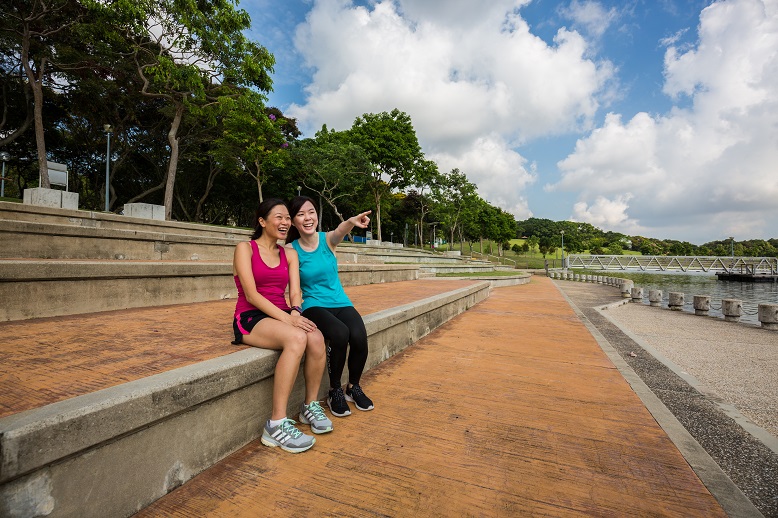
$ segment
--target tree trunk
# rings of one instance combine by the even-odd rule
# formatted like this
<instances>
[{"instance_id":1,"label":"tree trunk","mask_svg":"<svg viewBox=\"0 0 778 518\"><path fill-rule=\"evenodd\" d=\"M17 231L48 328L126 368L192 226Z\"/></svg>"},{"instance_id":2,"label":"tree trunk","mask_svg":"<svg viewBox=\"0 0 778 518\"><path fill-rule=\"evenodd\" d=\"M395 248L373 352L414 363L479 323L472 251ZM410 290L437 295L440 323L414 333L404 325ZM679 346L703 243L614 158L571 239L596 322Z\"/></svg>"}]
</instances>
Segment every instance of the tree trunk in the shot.
<instances>
[{"instance_id":1,"label":"tree trunk","mask_svg":"<svg viewBox=\"0 0 778 518\"><path fill-rule=\"evenodd\" d=\"M261 165L259 159L255 159L254 163L257 172L255 178L257 184L258 194L258 198L260 205L263 201L262 181L261 172Z\"/></svg>"},{"instance_id":2,"label":"tree trunk","mask_svg":"<svg viewBox=\"0 0 778 518\"><path fill-rule=\"evenodd\" d=\"M203 222L202 209L205 201L208 197L213 185L216 175L222 170L217 167L212 167L209 172L209 174L204 194L198 201L196 206L195 217L196 222Z\"/></svg>"},{"instance_id":3,"label":"tree trunk","mask_svg":"<svg viewBox=\"0 0 778 518\"><path fill-rule=\"evenodd\" d=\"M14 130L9 132L6 136L0 139L0 146L5 146L13 142L25 132L27 131L32 124L34 119L34 108L35 104L30 97L30 90L25 88L25 97L27 101L27 107L26 118L20 126ZM0 130L4 130L7 119L7 111L8 109L5 97L5 87L4 90L4 100L3 121L0 125Z\"/></svg>"},{"instance_id":4,"label":"tree trunk","mask_svg":"<svg viewBox=\"0 0 778 518\"><path fill-rule=\"evenodd\" d=\"M381 207L380 203L381 199L381 195L379 191L375 189L374 193L376 205L376 223L377 237L380 242L382 240L381 231Z\"/></svg>"},{"instance_id":5,"label":"tree trunk","mask_svg":"<svg viewBox=\"0 0 778 518\"><path fill-rule=\"evenodd\" d=\"M39 187L50 188L50 182L48 174L45 140L42 111L43 111L43 99L42 82L47 59L43 58L40 63L37 77L30 64L29 56L30 36L28 28L25 29L22 46L21 59L28 82L33 93L34 111L33 119L34 119L36 142L40 176L40 183Z\"/></svg>"},{"instance_id":6,"label":"tree trunk","mask_svg":"<svg viewBox=\"0 0 778 518\"><path fill-rule=\"evenodd\" d=\"M177 134L184 112L185 107L182 101L176 104L176 110L170 130L168 134L168 140L171 148L171 152L165 189L164 201L165 211L165 219L171 221L172 217L173 194L178 160L179 156L179 142Z\"/></svg>"},{"instance_id":7,"label":"tree trunk","mask_svg":"<svg viewBox=\"0 0 778 518\"><path fill-rule=\"evenodd\" d=\"M126 201L126 203L133 203L143 198L147 195L162 189L165 185L165 181L154 187L150 188L134 197Z\"/></svg>"},{"instance_id":8,"label":"tree trunk","mask_svg":"<svg viewBox=\"0 0 778 518\"><path fill-rule=\"evenodd\" d=\"M319 207L318 212L319 216L318 221L318 226L317 231L320 232L322 231L322 223L323 205L322 198L320 194L319 199Z\"/></svg>"}]
</instances>

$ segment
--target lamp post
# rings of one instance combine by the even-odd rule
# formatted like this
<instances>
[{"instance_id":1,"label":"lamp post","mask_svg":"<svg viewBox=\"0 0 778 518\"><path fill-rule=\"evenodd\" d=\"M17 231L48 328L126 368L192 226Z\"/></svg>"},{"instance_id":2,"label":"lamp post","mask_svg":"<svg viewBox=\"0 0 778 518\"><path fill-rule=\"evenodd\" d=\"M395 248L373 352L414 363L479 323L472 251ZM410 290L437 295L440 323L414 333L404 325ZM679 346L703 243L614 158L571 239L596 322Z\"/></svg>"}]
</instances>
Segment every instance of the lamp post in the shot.
<instances>
[{"instance_id":1,"label":"lamp post","mask_svg":"<svg viewBox=\"0 0 778 518\"><path fill-rule=\"evenodd\" d=\"M566 269L565 265L564 252L564 230L560 230L561 238L561 247L562 265L563 269Z\"/></svg>"},{"instance_id":2,"label":"lamp post","mask_svg":"<svg viewBox=\"0 0 778 518\"><path fill-rule=\"evenodd\" d=\"M734 260L734 237L730 237L731 247L731 255Z\"/></svg>"},{"instance_id":3,"label":"lamp post","mask_svg":"<svg viewBox=\"0 0 778 518\"><path fill-rule=\"evenodd\" d=\"M6 170L6 162L10 160L11 156L8 152L2 151L4 152L0 152L0 159L3 162L2 167L2 178L0 186L0 197L4 197L5 172Z\"/></svg>"},{"instance_id":4,"label":"lamp post","mask_svg":"<svg viewBox=\"0 0 778 518\"><path fill-rule=\"evenodd\" d=\"M393 243L393 232L390 232L390 242Z\"/></svg>"},{"instance_id":5,"label":"lamp post","mask_svg":"<svg viewBox=\"0 0 778 518\"><path fill-rule=\"evenodd\" d=\"M299 184L297 187L298 194L298 198L301 194L301 187Z\"/></svg>"},{"instance_id":6,"label":"lamp post","mask_svg":"<svg viewBox=\"0 0 778 518\"><path fill-rule=\"evenodd\" d=\"M436 226L438 223L439 222L434 222L432 223L433 227L432 240L431 247L431 249L434 253L435 247L436 227Z\"/></svg>"},{"instance_id":7,"label":"lamp post","mask_svg":"<svg viewBox=\"0 0 778 518\"><path fill-rule=\"evenodd\" d=\"M104 124L104 130L107 137L106 165L106 174L105 197L105 212L109 212L110 192L110 140L113 130L110 124Z\"/></svg>"}]
</instances>

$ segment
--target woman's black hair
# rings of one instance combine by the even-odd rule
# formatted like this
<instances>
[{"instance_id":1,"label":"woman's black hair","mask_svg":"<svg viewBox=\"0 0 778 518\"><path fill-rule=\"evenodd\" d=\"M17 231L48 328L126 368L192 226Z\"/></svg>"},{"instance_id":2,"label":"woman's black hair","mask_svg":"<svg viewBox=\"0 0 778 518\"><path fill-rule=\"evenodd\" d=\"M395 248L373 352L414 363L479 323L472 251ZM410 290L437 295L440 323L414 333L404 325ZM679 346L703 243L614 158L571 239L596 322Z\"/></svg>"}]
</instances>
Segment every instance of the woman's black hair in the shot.
<instances>
[{"instance_id":1,"label":"woman's black hair","mask_svg":"<svg viewBox=\"0 0 778 518\"><path fill-rule=\"evenodd\" d=\"M279 205L287 206L283 200L276 198L268 198L261 202L258 207L255 216L255 227L254 232L251 238L253 240L257 239L263 234L263 227L258 223L260 218L267 220L268 215L273 208Z\"/></svg>"},{"instance_id":2,"label":"woman's black hair","mask_svg":"<svg viewBox=\"0 0 778 518\"><path fill-rule=\"evenodd\" d=\"M305 196L295 196L287 205L292 220L306 202L310 202L315 210L316 204L312 198ZM286 244L298 239L299 239L300 235L299 231L293 224L287 233Z\"/></svg>"}]
</instances>

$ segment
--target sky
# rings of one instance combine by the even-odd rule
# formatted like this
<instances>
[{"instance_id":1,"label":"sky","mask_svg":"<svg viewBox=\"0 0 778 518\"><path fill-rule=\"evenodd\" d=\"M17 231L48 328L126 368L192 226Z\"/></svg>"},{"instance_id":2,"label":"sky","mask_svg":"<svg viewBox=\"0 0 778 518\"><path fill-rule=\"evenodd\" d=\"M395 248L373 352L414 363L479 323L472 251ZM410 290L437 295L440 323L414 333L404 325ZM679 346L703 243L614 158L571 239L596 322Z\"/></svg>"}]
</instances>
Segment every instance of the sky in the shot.
<instances>
[{"instance_id":1,"label":"sky","mask_svg":"<svg viewBox=\"0 0 778 518\"><path fill-rule=\"evenodd\" d=\"M425 157L436 162L440 171L462 170L487 201L512 213L519 221L530 217L586 222L604 230L701 244L734 236L736 240L778 238L778 0L487 0L379 0L245 0L238 5L252 16L251 38L271 51L277 60L268 104L295 118L305 137L312 137L325 123L329 129L347 130L361 114L401 110L411 117Z\"/></svg>"}]
</instances>

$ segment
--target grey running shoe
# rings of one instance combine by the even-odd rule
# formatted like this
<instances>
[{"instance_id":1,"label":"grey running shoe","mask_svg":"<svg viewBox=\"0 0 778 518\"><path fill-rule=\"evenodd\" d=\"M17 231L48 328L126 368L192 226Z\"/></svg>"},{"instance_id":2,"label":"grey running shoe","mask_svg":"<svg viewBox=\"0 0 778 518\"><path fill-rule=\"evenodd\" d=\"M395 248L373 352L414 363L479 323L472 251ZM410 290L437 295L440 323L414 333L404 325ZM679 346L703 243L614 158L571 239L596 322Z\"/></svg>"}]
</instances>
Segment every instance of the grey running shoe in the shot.
<instances>
[{"instance_id":1,"label":"grey running shoe","mask_svg":"<svg viewBox=\"0 0 778 518\"><path fill-rule=\"evenodd\" d=\"M354 384L353 386L346 389L345 397L347 401L354 402L356 407L362 411L368 411L374 408L373 402L366 396L358 384Z\"/></svg>"},{"instance_id":2,"label":"grey running shoe","mask_svg":"<svg viewBox=\"0 0 778 518\"><path fill-rule=\"evenodd\" d=\"M350 415L351 413L341 386L336 388L330 388L327 403L333 415L340 417L344 417Z\"/></svg>"},{"instance_id":3,"label":"grey running shoe","mask_svg":"<svg viewBox=\"0 0 778 518\"><path fill-rule=\"evenodd\" d=\"M305 434L299 430L294 425L296 421L286 418L277 427L271 427L269 421L265 424L261 440L262 444L272 447L280 447L284 450L293 453L297 453L305 451L311 448L315 442L315 438Z\"/></svg>"},{"instance_id":4,"label":"grey running shoe","mask_svg":"<svg viewBox=\"0 0 778 518\"><path fill-rule=\"evenodd\" d=\"M333 424L330 419L326 416L319 402L315 400L308 405L302 404L299 416L300 421L311 426L311 431L316 434L320 434L330 432L333 430Z\"/></svg>"}]
</instances>

